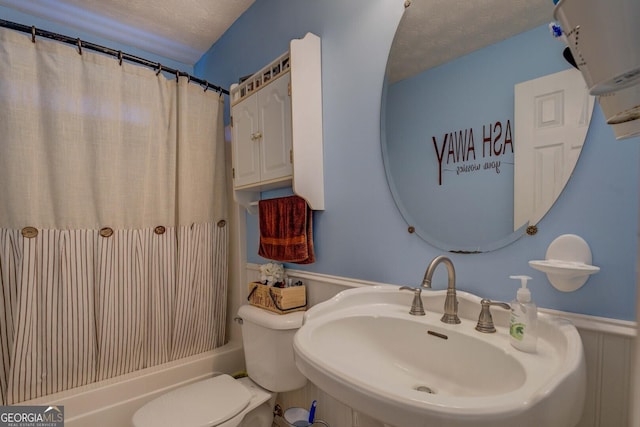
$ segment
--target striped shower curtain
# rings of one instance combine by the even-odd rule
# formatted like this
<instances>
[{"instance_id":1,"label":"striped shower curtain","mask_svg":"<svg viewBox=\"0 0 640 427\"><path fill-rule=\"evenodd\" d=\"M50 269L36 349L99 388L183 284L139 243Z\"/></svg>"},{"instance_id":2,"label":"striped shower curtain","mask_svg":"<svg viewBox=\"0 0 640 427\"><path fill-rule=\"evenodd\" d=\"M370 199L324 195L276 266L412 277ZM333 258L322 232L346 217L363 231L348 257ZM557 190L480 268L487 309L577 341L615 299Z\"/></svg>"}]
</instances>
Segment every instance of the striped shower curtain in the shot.
<instances>
[{"instance_id":1,"label":"striped shower curtain","mask_svg":"<svg viewBox=\"0 0 640 427\"><path fill-rule=\"evenodd\" d=\"M225 343L228 235L221 97L188 82L186 78L170 80L150 70L47 40L37 39L0 28L0 244L0 405L14 404L203 352Z\"/></svg>"}]
</instances>

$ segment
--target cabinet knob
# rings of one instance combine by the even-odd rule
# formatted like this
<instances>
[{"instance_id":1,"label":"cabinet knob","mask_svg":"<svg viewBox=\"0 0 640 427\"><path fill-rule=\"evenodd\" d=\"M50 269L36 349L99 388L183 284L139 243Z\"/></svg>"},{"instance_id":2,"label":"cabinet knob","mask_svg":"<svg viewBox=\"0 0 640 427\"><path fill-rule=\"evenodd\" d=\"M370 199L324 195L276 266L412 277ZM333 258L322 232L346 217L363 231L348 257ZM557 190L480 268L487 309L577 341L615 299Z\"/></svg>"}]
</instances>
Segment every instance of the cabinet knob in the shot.
<instances>
[{"instance_id":1,"label":"cabinet knob","mask_svg":"<svg viewBox=\"0 0 640 427\"><path fill-rule=\"evenodd\" d=\"M262 133L260 132L256 132L251 135L251 140L256 141L254 140L258 140L262 138Z\"/></svg>"}]
</instances>

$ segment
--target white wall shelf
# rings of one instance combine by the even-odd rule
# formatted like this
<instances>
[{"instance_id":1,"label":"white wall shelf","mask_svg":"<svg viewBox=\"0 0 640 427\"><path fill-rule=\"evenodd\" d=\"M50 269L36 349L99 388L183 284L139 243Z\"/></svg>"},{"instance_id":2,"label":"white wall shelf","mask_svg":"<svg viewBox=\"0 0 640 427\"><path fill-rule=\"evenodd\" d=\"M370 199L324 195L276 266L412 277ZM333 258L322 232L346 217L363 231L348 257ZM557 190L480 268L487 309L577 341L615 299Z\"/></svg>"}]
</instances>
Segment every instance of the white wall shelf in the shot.
<instances>
[{"instance_id":1,"label":"white wall shelf","mask_svg":"<svg viewBox=\"0 0 640 427\"><path fill-rule=\"evenodd\" d=\"M592 255L589 246L584 239L576 235L570 234L566 234L558 237L548 247L545 260L535 260L529 261L529 265L533 268L544 272L553 286L560 291L567 292L575 291L584 285L590 275L599 272L600 268L592 265Z\"/></svg>"},{"instance_id":2,"label":"white wall shelf","mask_svg":"<svg viewBox=\"0 0 640 427\"><path fill-rule=\"evenodd\" d=\"M234 169L234 199L251 213L257 212L256 204L262 192L279 188L292 187L294 193L304 198L313 210L324 210L324 187L321 64L321 39L317 36L308 32L304 38L292 40L288 51L239 84L232 85L230 92L232 115L232 153ZM274 91L275 85L289 79L288 93L290 110L286 110L276 101L270 102L257 99L258 108L254 118L246 107L253 97L261 97L280 101L278 93L266 98L263 94ZM291 165L290 169L282 168L275 174L264 172L274 163L280 164L284 157ZM252 176L255 169L258 178Z\"/></svg>"}]
</instances>

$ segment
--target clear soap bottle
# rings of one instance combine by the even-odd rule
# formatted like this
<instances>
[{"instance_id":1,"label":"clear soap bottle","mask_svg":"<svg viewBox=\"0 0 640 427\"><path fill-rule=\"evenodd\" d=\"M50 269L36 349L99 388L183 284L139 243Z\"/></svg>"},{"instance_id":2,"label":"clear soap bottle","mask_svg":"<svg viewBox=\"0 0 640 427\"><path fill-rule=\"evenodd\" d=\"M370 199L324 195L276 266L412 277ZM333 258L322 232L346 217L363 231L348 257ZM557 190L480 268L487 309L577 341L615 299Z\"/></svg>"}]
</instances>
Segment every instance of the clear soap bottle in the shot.
<instances>
[{"instance_id":1,"label":"clear soap bottle","mask_svg":"<svg viewBox=\"0 0 640 427\"><path fill-rule=\"evenodd\" d=\"M538 336L537 329L537 307L532 300L530 291L527 287L527 282L531 277L518 275L520 276L510 276L511 279L520 280L521 286L517 292L516 299L511 303L510 332L510 338L512 346L522 351L532 353L537 351L537 340Z\"/></svg>"}]
</instances>

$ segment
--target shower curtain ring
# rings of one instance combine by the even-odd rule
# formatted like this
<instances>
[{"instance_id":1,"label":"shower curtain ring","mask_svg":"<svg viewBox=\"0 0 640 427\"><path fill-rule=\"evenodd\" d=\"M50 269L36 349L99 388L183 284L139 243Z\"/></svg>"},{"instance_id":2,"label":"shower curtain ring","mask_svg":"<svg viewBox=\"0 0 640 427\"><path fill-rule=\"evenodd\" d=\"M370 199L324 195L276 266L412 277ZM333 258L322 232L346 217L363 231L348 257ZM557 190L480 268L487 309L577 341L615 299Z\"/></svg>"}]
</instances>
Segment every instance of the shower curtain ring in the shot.
<instances>
[{"instance_id":1,"label":"shower curtain ring","mask_svg":"<svg viewBox=\"0 0 640 427\"><path fill-rule=\"evenodd\" d=\"M80 38L77 38L77 42L78 50L79 55L82 55L82 43Z\"/></svg>"},{"instance_id":2,"label":"shower curtain ring","mask_svg":"<svg viewBox=\"0 0 640 427\"><path fill-rule=\"evenodd\" d=\"M158 70L156 72L156 76L158 76L162 71L162 64L158 63Z\"/></svg>"},{"instance_id":3,"label":"shower curtain ring","mask_svg":"<svg viewBox=\"0 0 640 427\"><path fill-rule=\"evenodd\" d=\"M119 51L118 52L119 65L122 66L123 58L123 54L121 50Z\"/></svg>"},{"instance_id":4,"label":"shower curtain ring","mask_svg":"<svg viewBox=\"0 0 640 427\"><path fill-rule=\"evenodd\" d=\"M205 84L204 91L205 92L208 90L209 86L209 84L207 80L205 80Z\"/></svg>"},{"instance_id":5,"label":"shower curtain ring","mask_svg":"<svg viewBox=\"0 0 640 427\"><path fill-rule=\"evenodd\" d=\"M32 43L35 43L36 41L36 27L34 26L31 27Z\"/></svg>"}]
</instances>

